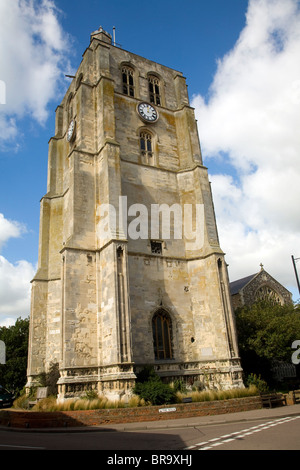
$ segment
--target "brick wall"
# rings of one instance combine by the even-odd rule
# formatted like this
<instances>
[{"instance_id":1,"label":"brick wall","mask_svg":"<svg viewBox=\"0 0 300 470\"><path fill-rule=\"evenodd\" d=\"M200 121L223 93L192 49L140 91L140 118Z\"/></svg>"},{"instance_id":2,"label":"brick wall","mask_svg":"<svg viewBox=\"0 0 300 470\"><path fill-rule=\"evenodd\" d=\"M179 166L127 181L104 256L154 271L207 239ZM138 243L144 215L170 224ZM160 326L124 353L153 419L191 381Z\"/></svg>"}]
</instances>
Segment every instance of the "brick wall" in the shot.
<instances>
[{"instance_id":1,"label":"brick wall","mask_svg":"<svg viewBox=\"0 0 300 470\"><path fill-rule=\"evenodd\" d=\"M75 411L55 412L44 412L5 410L0 410L0 426L4 426L18 428L32 428L30 429L43 428L75 427L86 426L96 426L135 422L156 421L169 419L186 418L200 416L205 416L252 410L261 408L261 401L259 397L247 397L249 398L234 399L209 402L204 402L181 404L177 404L166 406L145 407L102 410ZM172 410L162 412L163 409Z\"/></svg>"}]
</instances>

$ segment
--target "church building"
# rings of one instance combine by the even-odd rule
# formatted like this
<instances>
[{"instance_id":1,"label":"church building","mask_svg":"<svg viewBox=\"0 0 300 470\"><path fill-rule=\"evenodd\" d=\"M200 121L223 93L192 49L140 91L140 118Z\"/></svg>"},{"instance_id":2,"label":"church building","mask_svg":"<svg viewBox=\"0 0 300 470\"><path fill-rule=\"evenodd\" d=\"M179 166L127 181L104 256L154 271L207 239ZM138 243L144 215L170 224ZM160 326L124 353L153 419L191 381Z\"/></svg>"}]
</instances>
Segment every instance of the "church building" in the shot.
<instances>
[{"instance_id":1,"label":"church building","mask_svg":"<svg viewBox=\"0 0 300 470\"><path fill-rule=\"evenodd\" d=\"M200 381L207 388L213 387L225 389L243 387L226 263L219 242L210 185L206 168L203 164L194 112L189 103L186 81L182 73L117 47L109 34L101 28L93 33L80 65L63 100L56 110L55 134L49 142L47 194L41 199L38 270L32 282L32 293L27 388L38 383L40 373L48 372L54 363L59 369L58 398L79 397L91 389L112 399L129 396L135 383L137 373L147 365L152 365L165 382L180 379L189 386Z\"/></svg>"},{"instance_id":2,"label":"church building","mask_svg":"<svg viewBox=\"0 0 300 470\"><path fill-rule=\"evenodd\" d=\"M230 290L232 298L232 302L234 310L244 306L251 306L254 302L265 301L281 305L292 303L292 294L281 284L265 270L262 264L259 272L234 281L230 283Z\"/></svg>"}]
</instances>

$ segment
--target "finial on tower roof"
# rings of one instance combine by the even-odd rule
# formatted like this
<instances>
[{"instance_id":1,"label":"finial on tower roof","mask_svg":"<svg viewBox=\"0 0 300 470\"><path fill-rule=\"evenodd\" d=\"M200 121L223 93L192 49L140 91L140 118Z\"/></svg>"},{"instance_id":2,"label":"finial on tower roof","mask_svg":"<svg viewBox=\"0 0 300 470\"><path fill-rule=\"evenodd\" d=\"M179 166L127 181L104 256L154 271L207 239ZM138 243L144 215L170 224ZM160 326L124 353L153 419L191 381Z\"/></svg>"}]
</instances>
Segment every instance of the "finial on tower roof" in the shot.
<instances>
[{"instance_id":1,"label":"finial on tower roof","mask_svg":"<svg viewBox=\"0 0 300 470\"><path fill-rule=\"evenodd\" d=\"M102 26L99 26L98 30L93 32L91 35L91 39L96 38L104 42L111 44L112 38L112 37L108 32L104 30Z\"/></svg>"}]
</instances>

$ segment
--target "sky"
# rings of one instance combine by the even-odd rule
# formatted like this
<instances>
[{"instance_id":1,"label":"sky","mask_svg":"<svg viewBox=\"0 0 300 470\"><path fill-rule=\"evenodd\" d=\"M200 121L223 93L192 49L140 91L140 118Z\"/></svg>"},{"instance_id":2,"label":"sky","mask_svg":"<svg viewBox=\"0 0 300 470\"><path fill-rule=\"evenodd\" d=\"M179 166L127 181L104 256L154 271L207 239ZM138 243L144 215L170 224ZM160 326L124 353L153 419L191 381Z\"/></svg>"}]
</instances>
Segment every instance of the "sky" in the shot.
<instances>
[{"instance_id":1,"label":"sky","mask_svg":"<svg viewBox=\"0 0 300 470\"><path fill-rule=\"evenodd\" d=\"M182 72L186 78L191 105L195 108L204 163L208 168L212 188L221 247L226 254L230 282L258 272L262 263L267 272L292 292L295 302L299 297L291 255L299 259L297 270L300 276L300 220L298 207L300 195L300 0L158 0L146 1L124 0L0 0L0 326L10 326L19 317L26 318L30 311L30 282L36 271L38 255L40 199L47 193L47 172L48 142L54 133L55 111L71 82L65 75L75 73L89 44L90 34L101 26L111 34L115 26L117 44L124 49Z\"/></svg>"}]
</instances>

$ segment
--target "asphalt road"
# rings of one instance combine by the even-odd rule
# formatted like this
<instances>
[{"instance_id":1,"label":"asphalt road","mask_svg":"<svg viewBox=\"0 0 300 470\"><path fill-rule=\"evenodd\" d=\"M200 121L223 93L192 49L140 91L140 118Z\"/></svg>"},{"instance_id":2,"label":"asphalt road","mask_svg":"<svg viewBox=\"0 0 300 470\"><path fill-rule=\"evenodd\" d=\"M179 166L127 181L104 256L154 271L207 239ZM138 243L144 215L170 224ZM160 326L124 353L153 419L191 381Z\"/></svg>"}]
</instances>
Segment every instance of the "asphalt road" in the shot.
<instances>
[{"instance_id":1,"label":"asphalt road","mask_svg":"<svg viewBox=\"0 0 300 470\"><path fill-rule=\"evenodd\" d=\"M300 450L300 404L292 407L283 407L278 410L261 410L217 417L207 417L151 423L132 423L126 426L118 425L108 428L104 426L87 430L58 430L50 432L46 430L34 431L25 430L19 431L0 427L0 450L102 450L107 452L102 454L103 458L109 458L116 455L113 451L125 451L134 457L138 451L147 451L152 455L159 451L163 455L176 453L182 457L188 455L198 457L201 451L230 450ZM161 463L180 463L188 466L188 460L174 462L170 461Z\"/></svg>"}]
</instances>

